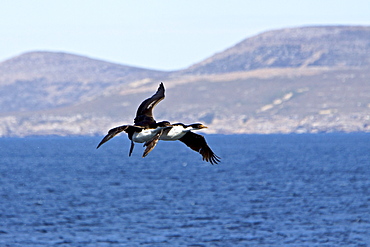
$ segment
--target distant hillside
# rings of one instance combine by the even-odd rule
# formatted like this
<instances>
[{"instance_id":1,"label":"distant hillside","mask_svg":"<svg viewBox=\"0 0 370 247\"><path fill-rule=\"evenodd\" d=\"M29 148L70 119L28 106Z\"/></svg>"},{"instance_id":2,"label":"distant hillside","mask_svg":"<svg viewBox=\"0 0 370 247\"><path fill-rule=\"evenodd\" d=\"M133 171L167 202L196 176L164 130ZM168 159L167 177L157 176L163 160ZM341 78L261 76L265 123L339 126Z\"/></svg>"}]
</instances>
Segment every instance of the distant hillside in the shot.
<instances>
[{"instance_id":1,"label":"distant hillside","mask_svg":"<svg viewBox=\"0 0 370 247\"><path fill-rule=\"evenodd\" d=\"M120 124L132 124L138 105L146 98L153 94L162 80L166 88L166 97L155 109L154 113L157 120L166 120L185 123L200 122L208 125L207 133L311 133L341 131L346 132L361 131L370 132L370 47L370 27L342 26L333 27L309 27L285 29L266 32L247 39L232 47L184 70L169 72L156 71L116 64L64 53L42 52L29 52L0 63L0 136L57 135L102 135L110 128Z\"/></svg>"},{"instance_id":2,"label":"distant hillside","mask_svg":"<svg viewBox=\"0 0 370 247\"><path fill-rule=\"evenodd\" d=\"M183 72L189 74L213 74L226 73L240 71L246 71L264 68L297 68L317 66L334 67L340 66L361 67L370 66L370 27L360 26L321 26L315 27L291 28L271 31L246 39L232 47L188 68Z\"/></svg>"},{"instance_id":3,"label":"distant hillside","mask_svg":"<svg viewBox=\"0 0 370 247\"><path fill-rule=\"evenodd\" d=\"M41 110L70 105L100 94L108 87L150 77L150 78L163 77L161 72L116 64L65 53L43 52L30 52L15 57L0 63L0 113L36 110Z\"/></svg>"}]
</instances>

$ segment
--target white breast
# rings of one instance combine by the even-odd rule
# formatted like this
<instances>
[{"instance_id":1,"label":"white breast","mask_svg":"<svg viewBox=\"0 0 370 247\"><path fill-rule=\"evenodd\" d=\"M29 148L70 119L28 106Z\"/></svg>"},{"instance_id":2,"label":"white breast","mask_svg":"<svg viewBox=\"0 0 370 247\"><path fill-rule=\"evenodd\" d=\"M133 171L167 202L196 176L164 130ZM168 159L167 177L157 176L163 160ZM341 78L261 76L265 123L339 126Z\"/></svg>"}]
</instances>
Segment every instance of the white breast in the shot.
<instances>
[{"instance_id":1,"label":"white breast","mask_svg":"<svg viewBox=\"0 0 370 247\"><path fill-rule=\"evenodd\" d=\"M184 130L183 126L173 126L171 129L167 130L166 129L162 135L161 134L160 140L169 141L175 141L179 139L185 135L186 133L185 128Z\"/></svg>"},{"instance_id":2,"label":"white breast","mask_svg":"<svg viewBox=\"0 0 370 247\"><path fill-rule=\"evenodd\" d=\"M135 142L139 143L143 143L153 139L153 137L157 134L160 129L145 129L138 133L136 132L133 134L132 139Z\"/></svg>"}]
</instances>

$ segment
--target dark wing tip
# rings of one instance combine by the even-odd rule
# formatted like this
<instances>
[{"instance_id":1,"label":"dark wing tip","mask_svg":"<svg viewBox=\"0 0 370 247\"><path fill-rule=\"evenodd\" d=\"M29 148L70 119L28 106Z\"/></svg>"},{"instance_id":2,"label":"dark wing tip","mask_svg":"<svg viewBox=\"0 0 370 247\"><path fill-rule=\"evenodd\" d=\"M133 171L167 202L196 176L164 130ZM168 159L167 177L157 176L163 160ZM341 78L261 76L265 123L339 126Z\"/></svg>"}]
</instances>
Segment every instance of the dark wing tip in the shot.
<instances>
[{"instance_id":1,"label":"dark wing tip","mask_svg":"<svg viewBox=\"0 0 370 247\"><path fill-rule=\"evenodd\" d=\"M219 163L221 158L214 153L209 147L210 146L206 146L199 151L205 161L210 162L212 165L217 164Z\"/></svg>"},{"instance_id":2,"label":"dark wing tip","mask_svg":"<svg viewBox=\"0 0 370 247\"><path fill-rule=\"evenodd\" d=\"M101 141L97 146L96 149L97 149L103 144L112 138L113 138L114 134L112 137L112 135L108 133Z\"/></svg>"},{"instance_id":3,"label":"dark wing tip","mask_svg":"<svg viewBox=\"0 0 370 247\"><path fill-rule=\"evenodd\" d=\"M165 90L163 82L161 82L157 90L157 92L160 92L162 94L163 98L165 97L164 92L165 94Z\"/></svg>"},{"instance_id":4,"label":"dark wing tip","mask_svg":"<svg viewBox=\"0 0 370 247\"><path fill-rule=\"evenodd\" d=\"M215 155L211 156L209 161L212 165L217 164L222 161L219 160L222 159L218 156L214 154Z\"/></svg>"},{"instance_id":5,"label":"dark wing tip","mask_svg":"<svg viewBox=\"0 0 370 247\"><path fill-rule=\"evenodd\" d=\"M97 149L103 144L111 138L107 139L108 138L102 138L104 139L97 145L96 149Z\"/></svg>"}]
</instances>

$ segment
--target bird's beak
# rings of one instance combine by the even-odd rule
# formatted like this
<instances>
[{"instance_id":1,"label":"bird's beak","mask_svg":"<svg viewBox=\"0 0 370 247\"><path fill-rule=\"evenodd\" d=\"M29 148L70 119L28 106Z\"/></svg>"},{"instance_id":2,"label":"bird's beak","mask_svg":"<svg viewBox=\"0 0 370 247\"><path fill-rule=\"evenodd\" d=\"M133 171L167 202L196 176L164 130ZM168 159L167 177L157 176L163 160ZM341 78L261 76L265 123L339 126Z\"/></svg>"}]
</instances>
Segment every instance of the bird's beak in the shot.
<instances>
[{"instance_id":1,"label":"bird's beak","mask_svg":"<svg viewBox=\"0 0 370 247\"><path fill-rule=\"evenodd\" d=\"M203 128L209 128L207 126L203 125L200 126L201 130Z\"/></svg>"}]
</instances>

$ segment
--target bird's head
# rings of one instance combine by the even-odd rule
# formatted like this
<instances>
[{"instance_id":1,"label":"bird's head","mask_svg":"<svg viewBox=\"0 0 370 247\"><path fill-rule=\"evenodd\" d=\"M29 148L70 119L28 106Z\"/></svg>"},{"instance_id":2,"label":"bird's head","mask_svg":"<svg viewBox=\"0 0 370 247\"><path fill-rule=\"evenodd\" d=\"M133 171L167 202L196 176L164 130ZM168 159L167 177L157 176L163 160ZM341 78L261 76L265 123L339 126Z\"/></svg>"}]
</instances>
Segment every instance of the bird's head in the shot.
<instances>
[{"instance_id":1,"label":"bird's head","mask_svg":"<svg viewBox=\"0 0 370 247\"><path fill-rule=\"evenodd\" d=\"M208 128L208 127L200 123L194 123L196 124L191 124L187 127L190 127L194 130L205 129L203 128Z\"/></svg>"},{"instance_id":2,"label":"bird's head","mask_svg":"<svg viewBox=\"0 0 370 247\"><path fill-rule=\"evenodd\" d=\"M162 121L157 123L156 122L157 127L165 127L172 126L170 122L168 121Z\"/></svg>"}]
</instances>

